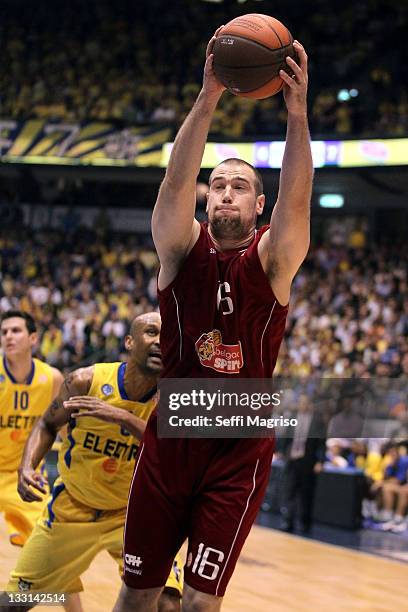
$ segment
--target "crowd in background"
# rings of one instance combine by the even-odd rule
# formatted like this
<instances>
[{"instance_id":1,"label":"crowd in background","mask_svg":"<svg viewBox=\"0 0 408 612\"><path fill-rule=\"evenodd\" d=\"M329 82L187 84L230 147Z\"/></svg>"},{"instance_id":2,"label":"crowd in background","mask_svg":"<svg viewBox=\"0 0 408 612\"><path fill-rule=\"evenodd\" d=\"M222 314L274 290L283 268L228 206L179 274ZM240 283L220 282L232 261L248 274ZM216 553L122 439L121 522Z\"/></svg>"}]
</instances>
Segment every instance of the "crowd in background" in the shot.
<instances>
[{"instance_id":1,"label":"crowd in background","mask_svg":"<svg viewBox=\"0 0 408 612\"><path fill-rule=\"evenodd\" d=\"M29 3L18 0L5 0L2 4L2 18L0 22L0 118L24 119L36 117L66 121L93 120L116 120L125 124L165 123L177 127L190 109L200 86L206 44L216 27L245 12L271 12L268 3L248 2L244 5L233 2L218 3L184 0L171 4L171 11L163 0L120 0L64 1L51 4L45 0ZM314 136L404 136L408 128L407 49L405 43L408 6L406 2L389 2L385 0L362 0L359 4L346 0L334 9L328 0L306 0L301 3L292 1L273 9L274 16L286 23L296 38L304 44L310 56L310 115L311 129ZM229 138L259 138L284 135L286 116L282 96L278 95L261 102L225 95L215 114L212 130L213 136Z\"/></svg>"},{"instance_id":2,"label":"crowd in background","mask_svg":"<svg viewBox=\"0 0 408 612\"><path fill-rule=\"evenodd\" d=\"M42 230L31 236L20 227L16 236L12 230L0 238L1 312L15 307L29 311L37 321L40 332L40 353L50 364L69 369L96 351L104 351L108 359L116 359L122 349L122 340L130 320L138 314L157 307L156 282L158 259L151 246L144 246L142 238L132 235L116 235L109 231L101 236L90 230L79 229L73 234L64 234L55 230ZM294 281L285 339L282 346L276 372L283 375L303 376L318 375L341 378L374 376L397 377L403 373L408 374L408 301L406 260L408 254L398 247L358 246L365 237L357 230L351 234L348 244L327 244L313 247Z\"/></svg>"},{"instance_id":3,"label":"crowd in background","mask_svg":"<svg viewBox=\"0 0 408 612\"><path fill-rule=\"evenodd\" d=\"M310 483L314 482L314 465L322 465L323 469L357 468L364 471L366 484L363 510L367 525L398 533L406 532L408 499L407 469L408 411L406 400L406 382L408 375L408 305L406 249L396 245L370 246L361 225L348 234L341 233L335 222L324 243L312 247L304 264L294 280L286 331L275 373L283 377L293 377L282 408L305 421L287 452L287 466L309 465L303 455L306 451L306 437L312 433L316 419L320 420L321 449L310 464ZM134 316L158 308L156 286L158 259L147 236L116 233L102 224L97 232L76 225L66 231L43 229L32 233L21 225L0 234L0 312L20 308L31 313L37 322L39 335L37 356L65 371L97 361L111 361L125 358L123 339ZM368 430L363 407L367 387L359 389L358 385L371 385L375 393L373 420L374 426L380 416L380 430ZM351 379L352 392L342 397L344 379ZM314 487L311 483L306 498L311 509Z\"/></svg>"}]
</instances>

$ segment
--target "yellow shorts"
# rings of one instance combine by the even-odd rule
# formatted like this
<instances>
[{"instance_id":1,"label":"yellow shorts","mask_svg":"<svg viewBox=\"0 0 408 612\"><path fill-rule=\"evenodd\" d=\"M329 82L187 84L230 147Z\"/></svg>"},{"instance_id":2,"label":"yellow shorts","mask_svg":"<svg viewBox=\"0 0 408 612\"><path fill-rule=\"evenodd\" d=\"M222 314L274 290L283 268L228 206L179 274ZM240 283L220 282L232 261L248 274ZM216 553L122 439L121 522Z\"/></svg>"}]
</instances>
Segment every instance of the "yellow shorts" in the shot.
<instances>
[{"instance_id":1,"label":"yellow shorts","mask_svg":"<svg viewBox=\"0 0 408 612\"><path fill-rule=\"evenodd\" d=\"M80 578L81 574L87 570L95 556L105 549L118 564L121 576L123 571L122 550L126 508L108 511L99 511L84 505L69 494L62 481L58 477L43 514L38 520L30 537L20 554L15 568L11 573L9 582L6 590L17 591L23 588L35 591L72 593L82 591L83 587ZM165 587L177 590L181 597L183 584L183 564L181 558L177 556Z\"/></svg>"},{"instance_id":2,"label":"yellow shorts","mask_svg":"<svg viewBox=\"0 0 408 612\"><path fill-rule=\"evenodd\" d=\"M21 499L17 491L17 485L18 479L17 472L0 472L0 512L4 513L4 516L11 544L23 546L31 533L38 518L41 514L44 508L46 496L42 502L26 502Z\"/></svg>"}]
</instances>

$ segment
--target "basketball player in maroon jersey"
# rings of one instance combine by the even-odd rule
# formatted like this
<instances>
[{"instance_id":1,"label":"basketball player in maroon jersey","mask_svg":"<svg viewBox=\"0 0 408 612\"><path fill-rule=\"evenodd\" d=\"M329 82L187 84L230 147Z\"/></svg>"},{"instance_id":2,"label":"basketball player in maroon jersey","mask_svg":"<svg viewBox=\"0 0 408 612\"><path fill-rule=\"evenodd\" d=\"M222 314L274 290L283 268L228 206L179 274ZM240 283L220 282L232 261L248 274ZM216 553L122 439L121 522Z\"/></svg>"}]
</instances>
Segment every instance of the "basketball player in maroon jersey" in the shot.
<instances>
[{"instance_id":1,"label":"basketball player in maroon jersey","mask_svg":"<svg viewBox=\"0 0 408 612\"><path fill-rule=\"evenodd\" d=\"M153 237L161 263L158 284L162 323L161 346L165 377L216 377L271 378L284 331L291 283L308 250L310 205L313 171L307 116L307 56L301 44L294 42L299 64L289 58L287 62L294 74L294 79L281 71L288 114L286 144L277 199L269 225L256 230L256 221L265 205L261 177L253 167L234 158L218 165L211 174L207 206L208 224L200 224L194 219L196 182L212 117L224 89L214 76L211 49L219 29L208 45L202 90L176 138L165 177L160 189L152 220ZM137 560L137 565L125 562L124 581L114 612L153 611L179 546L188 538L183 611L219 611L226 587L263 498L268 480L274 445L274 439L159 439L157 435L157 416L153 414L148 424L137 461L129 500L124 549L124 559Z\"/></svg>"}]
</instances>

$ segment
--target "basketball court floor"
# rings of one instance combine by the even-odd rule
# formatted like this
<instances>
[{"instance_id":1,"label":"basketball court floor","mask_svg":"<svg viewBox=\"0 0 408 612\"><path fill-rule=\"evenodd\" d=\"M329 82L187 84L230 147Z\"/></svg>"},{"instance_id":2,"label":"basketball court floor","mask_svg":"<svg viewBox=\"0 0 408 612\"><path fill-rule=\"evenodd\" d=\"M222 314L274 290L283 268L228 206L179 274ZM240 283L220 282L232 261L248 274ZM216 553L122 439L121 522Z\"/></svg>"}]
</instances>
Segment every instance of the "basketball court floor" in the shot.
<instances>
[{"instance_id":1,"label":"basketball court floor","mask_svg":"<svg viewBox=\"0 0 408 612\"><path fill-rule=\"evenodd\" d=\"M270 528L256 525L252 530L239 561L224 601L223 612L310 612L321 611L352 612L356 611L377 612L391 612L407 610L408 594L408 564L402 561L386 558L293 535L286 534ZM116 565L107 553L101 553L83 576L84 591L82 598L85 612L109 612L113 607L120 585L120 581ZM2 588L17 557L19 550L9 544L3 521L0 517L0 580ZM38 606L38 610L49 610L62 608Z\"/></svg>"}]
</instances>

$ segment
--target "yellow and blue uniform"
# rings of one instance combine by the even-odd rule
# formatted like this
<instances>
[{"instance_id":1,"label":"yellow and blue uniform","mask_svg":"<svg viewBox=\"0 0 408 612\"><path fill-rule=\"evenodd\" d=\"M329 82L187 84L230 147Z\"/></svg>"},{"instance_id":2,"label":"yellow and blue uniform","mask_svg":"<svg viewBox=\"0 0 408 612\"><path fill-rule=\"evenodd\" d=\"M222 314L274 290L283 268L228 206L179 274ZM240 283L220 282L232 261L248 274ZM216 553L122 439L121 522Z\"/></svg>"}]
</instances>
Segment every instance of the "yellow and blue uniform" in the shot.
<instances>
[{"instance_id":1,"label":"yellow and blue uniform","mask_svg":"<svg viewBox=\"0 0 408 612\"><path fill-rule=\"evenodd\" d=\"M139 441L118 424L106 422L93 417L81 417L70 421L67 436L62 443L58 459L59 477L56 481L46 507L18 560L16 568L11 574L7 590L17 590L20 584L37 591L78 592L82 590L80 576L88 567L98 552L105 549L117 561L121 573L123 568L122 556L123 534L129 488L133 473L134 463ZM147 421L156 404L156 390L139 401L128 400L124 384L126 363L96 363L89 394ZM182 593L182 562L177 556L166 586Z\"/></svg>"},{"instance_id":2,"label":"yellow and blue uniform","mask_svg":"<svg viewBox=\"0 0 408 612\"><path fill-rule=\"evenodd\" d=\"M54 376L52 368L47 364L36 359L32 360L31 371L27 380L24 384L17 383L7 365L6 357L0 359L0 512L4 512L5 519L12 543L22 545L30 534L39 515L42 511L44 506L43 502L28 503L23 501L17 493L17 469L21 461L25 443L36 421L44 412L52 401Z\"/></svg>"},{"instance_id":3,"label":"yellow and blue uniform","mask_svg":"<svg viewBox=\"0 0 408 612\"><path fill-rule=\"evenodd\" d=\"M62 445L58 461L58 471L65 486L71 495L86 505L103 510L113 510L126 507L130 482L133 474L134 462L139 442L119 425L102 421L90 416L77 419L71 419L67 436ZM92 383L88 394L103 400L114 406L128 411L140 418L147 421L156 404L155 394L136 402L128 399L124 386L125 363L95 364Z\"/></svg>"}]
</instances>

